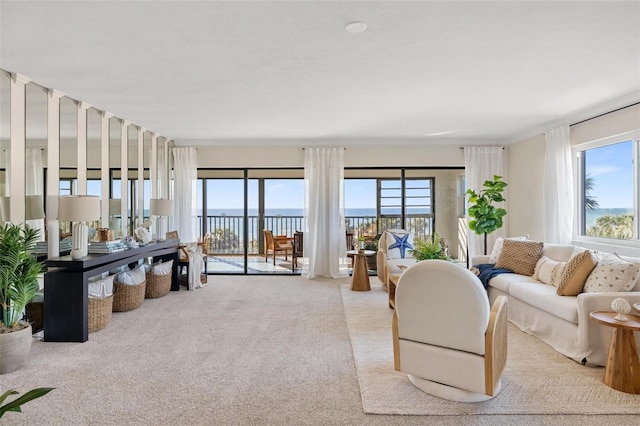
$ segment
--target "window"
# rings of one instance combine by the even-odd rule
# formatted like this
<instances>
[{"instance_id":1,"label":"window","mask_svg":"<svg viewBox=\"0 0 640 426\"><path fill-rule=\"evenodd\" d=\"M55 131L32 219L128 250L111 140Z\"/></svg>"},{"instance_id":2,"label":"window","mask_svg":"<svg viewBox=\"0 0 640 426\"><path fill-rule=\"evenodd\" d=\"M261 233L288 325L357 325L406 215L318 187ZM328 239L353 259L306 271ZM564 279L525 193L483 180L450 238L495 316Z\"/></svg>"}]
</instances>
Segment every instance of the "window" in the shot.
<instances>
[{"instance_id":1,"label":"window","mask_svg":"<svg viewBox=\"0 0 640 426\"><path fill-rule=\"evenodd\" d=\"M639 201L638 192L640 188L638 168L638 146L639 132L634 132L597 141L576 147L578 163L578 206L577 210L578 218L577 234L582 237L613 240L618 241L639 239L638 205Z\"/></svg>"}]
</instances>

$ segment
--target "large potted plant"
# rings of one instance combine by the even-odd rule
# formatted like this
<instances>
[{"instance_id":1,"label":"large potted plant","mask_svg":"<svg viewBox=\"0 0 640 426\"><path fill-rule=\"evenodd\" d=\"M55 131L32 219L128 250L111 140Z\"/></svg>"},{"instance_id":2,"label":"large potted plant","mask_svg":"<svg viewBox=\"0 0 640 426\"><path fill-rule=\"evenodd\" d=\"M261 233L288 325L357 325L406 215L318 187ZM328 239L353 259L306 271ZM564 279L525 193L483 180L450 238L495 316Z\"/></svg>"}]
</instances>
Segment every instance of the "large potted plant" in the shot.
<instances>
[{"instance_id":1,"label":"large potted plant","mask_svg":"<svg viewBox=\"0 0 640 426\"><path fill-rule=\"evenodd\" d=\"M32 335L31 325L27 322L20 320L25 306L32 300L39 290L37 278L43 269L42 263L37 261L36 257L28 252L33 249L39 234L39 230L24 226L8 223L0 227L0 302L2 314L0 325L0 374L12 372L22 367L31 347Z\"/></svg>"},{"instance_id":2,"label":"large potted plant","mask_svg":"<svg viewBox=\"0 0 640 426\"><path fill-rule=\"evenodd\" d=\"M469 189L465 192L469 197L470 206L468 210L469 216L473 218L468 225L470 229L479 235L484 235L484 255L487 255L487 236L491 233L503 226L503 218L507 213L505 209L500 207L496 207L493 203L504 202L506 200L501 193L508 184L502 181L502 176L494 175L492 180L485 181L483 185L484 189L477 191Z\"/></svg>"}]
</instances>

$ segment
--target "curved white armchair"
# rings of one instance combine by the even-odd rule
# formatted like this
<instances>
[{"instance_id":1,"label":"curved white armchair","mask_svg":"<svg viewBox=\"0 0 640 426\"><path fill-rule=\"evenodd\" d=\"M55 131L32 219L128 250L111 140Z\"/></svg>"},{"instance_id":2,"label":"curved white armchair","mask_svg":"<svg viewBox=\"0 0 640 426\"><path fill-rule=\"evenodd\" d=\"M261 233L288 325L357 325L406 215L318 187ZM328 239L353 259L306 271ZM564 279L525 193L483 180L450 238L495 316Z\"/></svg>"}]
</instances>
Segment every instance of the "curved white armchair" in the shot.
<instances>
[{"instance_id":1,"label":"curved white armchair","mask_svg":"<svg viewBox=\"0 0 640 426\"><path fill-rule=\"evenodd\" d=\"M490 308L486 292L478 278L467 269L444 260L430 260L416 263L408 268L401 276L396 289L396 308L393 319L393 340L395 369L406 373L413 384L426 393L445 399L463 402L478 402L487 400L498 394L501 383L500 378L506 363L507 355L507 298L501 295Z\"/></svg>"}]
</instances>

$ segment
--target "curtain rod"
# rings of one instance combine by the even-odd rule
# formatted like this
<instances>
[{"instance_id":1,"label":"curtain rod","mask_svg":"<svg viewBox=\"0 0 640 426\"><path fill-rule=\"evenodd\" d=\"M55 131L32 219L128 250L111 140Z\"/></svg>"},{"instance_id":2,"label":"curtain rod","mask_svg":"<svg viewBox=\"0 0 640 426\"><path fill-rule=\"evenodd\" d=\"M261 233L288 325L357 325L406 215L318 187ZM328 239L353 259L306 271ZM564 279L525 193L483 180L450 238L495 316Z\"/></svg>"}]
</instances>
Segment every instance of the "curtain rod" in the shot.
<instances>
[{"instance_id":1,"label":"curtain rod","mask_svg":"<svg viewBox=\"0 0 640 426\"><path fill-rule=\"evenodd\" d=\"M569 127L573 126L592 120L612 113L640 104L640 102L635 102L635 103L615 109L586 119L577 122L569 125Z\"/></svg>"},{"instance_id":2,"label":"curtain rod","mask_svg":"<svg viewBox=\"0 0 640 426\"><path fill-rule=\"evenodd\" d=\"M460 149L464 149L468 147L465 147L461 146L461 147L458 148ZM503 149L504 151L505 147L504 147L497 147ZM478 146L481 147L485 147L483 146ZM488 145L487 147L489 147Z\"/></svg>"}]
</instances>

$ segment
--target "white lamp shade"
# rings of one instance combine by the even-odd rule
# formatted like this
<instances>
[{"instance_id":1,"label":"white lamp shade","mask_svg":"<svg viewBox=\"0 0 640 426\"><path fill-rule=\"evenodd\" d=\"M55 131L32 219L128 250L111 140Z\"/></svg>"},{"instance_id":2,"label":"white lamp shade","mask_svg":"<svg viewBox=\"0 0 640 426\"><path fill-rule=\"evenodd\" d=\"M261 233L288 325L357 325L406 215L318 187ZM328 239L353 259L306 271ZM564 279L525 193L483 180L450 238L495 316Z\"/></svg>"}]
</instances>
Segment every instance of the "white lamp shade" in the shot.
<instances>
[{"instance_id":1,"label":"white lamp shade","mask_svg":"<svg viewBox=\"0 0 640 426\"><path fill-rule=\"evenodd\" d=\"M58 219L63 221L80 222L84 222L96 220L100 218L101 214L100 208L101 208L100 198L97 196L88 196L81 195L77 196L62 196L59 198L58 215Z\"/></svg>"},{"instance_id":2,"label":"white lamp shade","mask_svg":"<svg viewBox=\"0 0 640 426\"><path fill-rule=\"evenodd\" d=\"M173 204L172 200L164 199L153 199L153 197L150 201L150 214L157 216L171 216L173 212Z\"/></svg>"},{"instance_id":3,"label":"white lamp shade","mask_svg":"<svg viewBox=\"0 0 640 426\"><path fill-rule=\"evenodd\" d=\"M45 216L43 202L43 195L29 195L25 197L25 220L32 220L43 219Z\"/></svg>"},{"instance_id":4,"label":"white lamp shade","mask_svg":"<svg viewBox=\"0 0 640 426\"><path fill-rule=\"evenodd\" d=\"M121 199L109 199L109 214L110 216L119 215L121 214Z\"/></svg>"}]
</instances>

